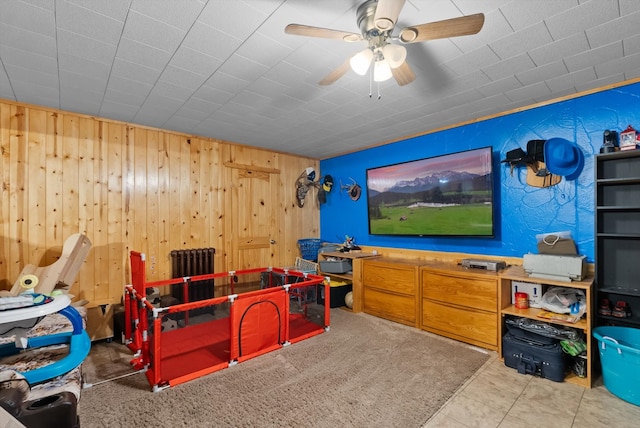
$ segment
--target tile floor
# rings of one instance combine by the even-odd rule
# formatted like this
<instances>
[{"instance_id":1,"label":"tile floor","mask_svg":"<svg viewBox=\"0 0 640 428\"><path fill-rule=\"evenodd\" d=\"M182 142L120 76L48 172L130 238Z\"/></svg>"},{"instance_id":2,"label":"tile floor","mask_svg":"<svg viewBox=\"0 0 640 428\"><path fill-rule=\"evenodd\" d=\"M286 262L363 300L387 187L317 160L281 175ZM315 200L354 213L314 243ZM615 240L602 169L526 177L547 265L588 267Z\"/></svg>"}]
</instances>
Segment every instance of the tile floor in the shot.
<instances>
[{"instance_id":1,"label":"tile floor","mask_svg":"<svg viewBox=\"0 0 640 428\"><path fill-rule=\"evenodd\" d=\"M626 402L613 395L603 386L601 378L596 379L593 388L589 389L564 382L560 383L525 375L518 374L514 369L506 367L496 354L492 352L492 358L470 379L451 398L422 428L541 428L545 427L562 428L640 428L640 407Z\"/></svg>"}]
</instances>

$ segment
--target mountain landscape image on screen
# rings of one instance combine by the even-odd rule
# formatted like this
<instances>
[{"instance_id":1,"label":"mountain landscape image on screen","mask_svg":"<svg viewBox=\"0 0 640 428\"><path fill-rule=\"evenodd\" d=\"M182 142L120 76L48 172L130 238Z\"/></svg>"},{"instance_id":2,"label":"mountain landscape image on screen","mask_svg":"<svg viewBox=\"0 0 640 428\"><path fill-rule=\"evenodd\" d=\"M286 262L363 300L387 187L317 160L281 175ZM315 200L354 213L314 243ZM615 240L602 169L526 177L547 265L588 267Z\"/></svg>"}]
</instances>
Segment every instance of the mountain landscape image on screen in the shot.
<instances>
[{"instance_id":1,"label":"mountain landscape image on screen","mask_svg":"<svg viewBox=\"0 0 640 428\"><path fill-rule=\"evenodd\" d=\"M475 236L493 236L493 181L490 148L476 150L367 170L369 230L371 234L404 235Z\"/></svg>"}]
</instances>

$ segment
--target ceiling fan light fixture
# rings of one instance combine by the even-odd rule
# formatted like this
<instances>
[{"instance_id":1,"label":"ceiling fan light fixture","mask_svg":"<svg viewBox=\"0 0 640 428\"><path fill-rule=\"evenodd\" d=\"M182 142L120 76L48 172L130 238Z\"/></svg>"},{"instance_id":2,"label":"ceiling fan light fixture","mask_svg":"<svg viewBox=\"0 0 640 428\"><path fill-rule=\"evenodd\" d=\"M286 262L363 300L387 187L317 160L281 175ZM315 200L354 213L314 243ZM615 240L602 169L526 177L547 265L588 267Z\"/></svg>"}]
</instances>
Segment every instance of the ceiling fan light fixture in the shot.
<instances>
[{"instance_id":1,"label":"ceiling fan light fixture","mask_svg":"<svg viewBox=\"0 0 640 428\"><path fill-rule=\"evenodd\" d=\"M373 52L368 48L367 48L353 56L350 60L350 64L353 71L360 75L365 75L370 66L373 56Z\"/></svg>"},{"instance_id":2,"label":"ceiling fan light fixture","mask_svg":"<svg viewBox=\"0 0 640 428\"><path fill-rule=\"evenodd\" d=\"M400 32L399 37L400 41L406 43L410 43L416 39L417 38L418 32L413 28L408 27L410 28L405 28Z\"/></svg>"},{"instance_id":3,"label":"ceiling fan light fixture","mask_svg":"<svg viewBox=\"0 0 640 428\"><path fill-rule=\"evenodd\" d=\"M375 82L381 82L391 79L392 75L391 69L387 60L384 59L380 60L376 60L374 67L373 77Z\"/></svg>"},{"instance_id":4,"label":"ceiling fan light fixture","mask_svg":"<svg viewBox=\"0 0 640 428\"><path fill-rule=\"evenodd\" d=\"M347 42L356 42L362 40L362 38L357 34L348 34L343 37L343 40Z\"/></svg>"},{"instance_id":5,"label":"ceiling fan light fixture","mask_svg":"<svg viewBox=\"0 0 640 428\"><path fill-rule=\"evenodd\" d=\"M398 68L399 66L403 64L407 56L407 49L403 46L392 44L388 44L383 47L382 51L385 59L388 61L389 65L392 69Z\"/></svg>"},{"instance_id":6,"label":"ceiling fan light fixture","mask_svg":"<svg viewBox=\"0 0 640 428\"><path fill-rule=\"evenodd\" d=\"M386 31L391 30L394 26L395 25L394 21L388 18L384 17L383 18L379 18L375 20L375 26L381 31Z\"/></svg>"}]
</instances>

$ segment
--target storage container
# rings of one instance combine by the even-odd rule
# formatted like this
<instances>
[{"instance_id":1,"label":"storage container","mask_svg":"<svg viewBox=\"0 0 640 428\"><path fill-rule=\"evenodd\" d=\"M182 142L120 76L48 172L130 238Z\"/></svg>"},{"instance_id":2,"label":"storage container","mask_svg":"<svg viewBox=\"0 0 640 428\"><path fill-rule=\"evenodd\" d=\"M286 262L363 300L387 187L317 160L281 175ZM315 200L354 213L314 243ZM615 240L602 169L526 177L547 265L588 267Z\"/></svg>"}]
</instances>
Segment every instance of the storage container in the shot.
<instances>
[{"instance_id":1,"label":"storage container","mask_svg":"<svg viewBox=\"0 0 640 428\"><path fill-rule=\"evenodd\" d=\"M329 307L332 308L346 306L345 297L348 292L352 291L352 284L346 283L334 282L332 281L330 286ZM325 305L325 290L324 286L319 288L319 292L317 298L317 304Z\"/></svg>"},{"instance_id":2,"label":"storage container","mask_svg":"<svg viewBox=\"0 0 640 428\"><path fill-rule=\"evenodd\" d=\"M616 326L601 326L594 329L593 336L597 339L604 385L610 392L618 397L640 407L640 329Z\"/></svg>"},{"instance_id":3,"label":"storage container","mask_svg":"<svg viewBox=\"0 0 640 428\"><path fill-rule=\"evenodd\" d=\"M321 246L321 240L317 238L307 238L305 239L299 239L298 244L302 258L311 261L316 262L318 258L318 252Z\"/></svg>"},{"instance_id":4,"label":"storage container","mask_svg":"<svg viewBox=\"0 0 640 428\"><path fill-rule=\"evenodd\" d=\"M352 270L352 264L350 259L341 259L337 260L332 260L320 261L320 272L340 274L348 272Z\"/></svg>"}]
</instances>

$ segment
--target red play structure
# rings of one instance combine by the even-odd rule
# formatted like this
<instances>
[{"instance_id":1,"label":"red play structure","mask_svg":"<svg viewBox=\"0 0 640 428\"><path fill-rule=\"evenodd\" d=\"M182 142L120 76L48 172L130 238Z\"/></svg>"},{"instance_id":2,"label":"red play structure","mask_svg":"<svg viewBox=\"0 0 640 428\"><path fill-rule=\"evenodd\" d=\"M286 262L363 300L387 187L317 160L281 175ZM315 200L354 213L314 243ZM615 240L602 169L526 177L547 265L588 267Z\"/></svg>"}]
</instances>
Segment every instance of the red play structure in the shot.
<instances>
[{"instance_id":1,"label":"red play structure","mask_svg":"<svg viewBox=\"0 0 640 428\"><path fill-rule=\"evenodd\" d=\"M150 282L146 281L145 254L130 251L132 283L124 288L125 322L124 331L126 344L135 354L131 362L135 369L144 370L154 392L194 379L329 330L330 322L330 305L321 306L315 303L319 285L324 288L325 301L329 301L330 288L328 279L318 275L285 268L263 268L202 275ZM182 283L184 295L182 303L164 307L155 306L147 298L148 289L168 286ZM188 288L192 283L213 279L217 289L226 288L231 292L223 296L188 302ZM199 322L189 319L189 310L208 308L212 315ZM174 328L162 328L166 320L175 320ZM237 289L251 289L245 292L235 292Z\"/></svg>"}]
</instances>

